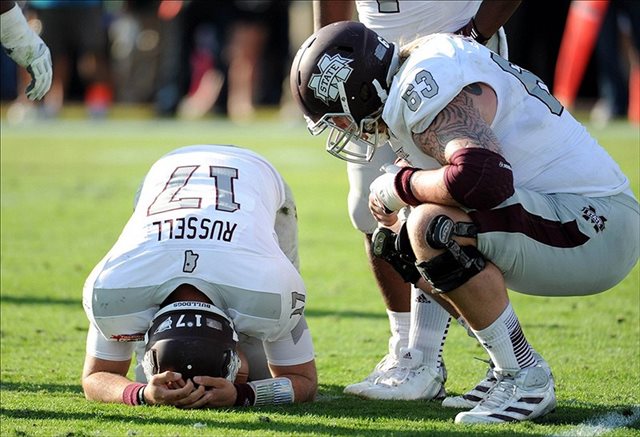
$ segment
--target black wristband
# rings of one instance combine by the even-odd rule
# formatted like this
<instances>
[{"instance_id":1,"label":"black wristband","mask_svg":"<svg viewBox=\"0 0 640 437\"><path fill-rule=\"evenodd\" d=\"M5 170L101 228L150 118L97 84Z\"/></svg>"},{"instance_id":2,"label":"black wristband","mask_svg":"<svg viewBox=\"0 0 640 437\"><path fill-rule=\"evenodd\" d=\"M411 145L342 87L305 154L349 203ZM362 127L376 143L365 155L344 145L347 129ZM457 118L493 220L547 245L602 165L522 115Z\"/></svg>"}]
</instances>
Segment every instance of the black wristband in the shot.
<instances>
[{"instance_id":1,"label":"black wristband","mask_svg":"<svg viewBox=\"0 0 640 437\"><path fill-rule=\"evenodd\" d=\"M484 45L491 39L481 34L477 29L474 18L472 18L471 21L470 36L475 40L481 44Z\"/></svg>"},{"instance_id":2,"label":"black wristband","mask_svg":"<svg viewBox=\"0 0 640 437\"><path fill-rule=\"evenodd\" d=\"M241 406L245 407L247 406L251 406L255 404L255 393L253 389L249 384L245 383L234 383L237 393L237 397L234 406Z\"/></svg>"}]
</instances>

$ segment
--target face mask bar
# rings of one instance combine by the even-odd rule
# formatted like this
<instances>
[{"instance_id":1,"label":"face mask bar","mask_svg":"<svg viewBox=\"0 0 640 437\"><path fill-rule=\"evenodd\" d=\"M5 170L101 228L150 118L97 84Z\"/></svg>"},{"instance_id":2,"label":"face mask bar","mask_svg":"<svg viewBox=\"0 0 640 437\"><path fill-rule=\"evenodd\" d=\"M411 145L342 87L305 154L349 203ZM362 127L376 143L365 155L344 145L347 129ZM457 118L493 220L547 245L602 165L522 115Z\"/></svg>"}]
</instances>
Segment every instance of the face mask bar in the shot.
<instances>
[{"instance_id":1,"label":"face mask bar","mask_svg":"<svg viewBox=\"0 0 640 437\"><path fill-rule=\"evenodd\" d=\"M370 162L378 145L383 143L387 140L386 135L379 132L379 128L378 121L380 117L380 113L375 114L373 117L364 118L358 126L351 115L343 113L328 113L315 123L310 119L307 118L308 129L313 136L318 135L325 131L327 127L331 128L326 144L326 149L331 155L348 162L362 164ZM332 119L337 116L340 120L349 122L346 127L338 126Z\"/></svg>"}]
</instances>

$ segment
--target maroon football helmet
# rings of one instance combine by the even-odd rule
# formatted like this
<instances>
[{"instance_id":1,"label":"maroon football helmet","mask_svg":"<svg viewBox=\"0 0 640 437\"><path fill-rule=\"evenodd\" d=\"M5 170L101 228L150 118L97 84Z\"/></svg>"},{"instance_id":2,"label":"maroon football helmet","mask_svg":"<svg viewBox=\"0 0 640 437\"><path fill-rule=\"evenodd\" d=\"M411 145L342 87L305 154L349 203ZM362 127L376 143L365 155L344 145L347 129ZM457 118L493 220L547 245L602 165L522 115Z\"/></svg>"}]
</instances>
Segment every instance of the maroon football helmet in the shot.
<instances>
[{"instance_id":1,"label":"maroon football helmet","mask_svg":"<svg viewBox=\"0 0 640 437\"><path fill-rule=\"evenodd\" d=\"M379 129L378 124L387 95L391 78L396 69L391 67L397 63L396 47L359 22L344 21L331 24L322 28L309 37L302 45L293 62L290 78L292 94L303 112L310 132L316 136L328 127L332 128L327 144L327 151L333 155L350 162L366 162L370 160L377 146L387 140ZM353 141L359 147L354 147L348 143Z\"/></svg>"}]
</instances>

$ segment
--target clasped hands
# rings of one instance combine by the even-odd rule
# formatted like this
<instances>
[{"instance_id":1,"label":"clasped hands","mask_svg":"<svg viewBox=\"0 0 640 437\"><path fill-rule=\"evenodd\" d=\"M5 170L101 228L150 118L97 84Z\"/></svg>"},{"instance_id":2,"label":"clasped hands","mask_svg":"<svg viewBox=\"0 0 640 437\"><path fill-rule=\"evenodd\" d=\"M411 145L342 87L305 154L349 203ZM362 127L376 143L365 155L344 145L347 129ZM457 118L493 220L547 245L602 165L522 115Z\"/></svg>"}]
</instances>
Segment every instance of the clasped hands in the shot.
<instances>
[{"instance_id":1,"label":"clasped hands","mask_svg":"<svg viewBox=\"0 0 640 437\"><path fill-rule=\"evenodd\" d=\"M179 408L190 409L209 407L218 407L233 406L237 396L237 391L233 383L224 378L219 377L199 376L184 381L181 374L177 372L165 371L165 372L153 375L146 388L144 394L147 403L151 405L172 405Z\"/></svg>"}]
</instances>

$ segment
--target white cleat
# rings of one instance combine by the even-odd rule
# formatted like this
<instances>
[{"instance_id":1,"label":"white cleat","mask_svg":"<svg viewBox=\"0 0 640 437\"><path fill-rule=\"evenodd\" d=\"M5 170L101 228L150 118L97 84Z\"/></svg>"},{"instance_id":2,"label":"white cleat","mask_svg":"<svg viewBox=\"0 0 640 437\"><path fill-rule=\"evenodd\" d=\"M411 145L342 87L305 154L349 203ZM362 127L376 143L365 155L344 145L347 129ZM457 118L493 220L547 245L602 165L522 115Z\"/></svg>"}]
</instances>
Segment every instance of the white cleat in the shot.
<instances>
[{"instance_id":1,"label":"white cleat","mask_svg":"<svg viewBox=\"0 0 640 437\"><path fill-rule=\"evenodd\" d=\"M444 399L441 406L448 408L470 409L475 407L480 401L484 399L491 388L498 382L493 370L494 368L492 361L488 360L487 361L477 358L477 359L488 363L489 367L485 376L476 386L464 394L459 396L451 396ZM551 377L553 378L549 365L537 352L533 352L534 357L542 367L546 369Z\"/></svg>"},{"instance_id":2,"label":"white cleat","mask_svg":"<svg viewBox=\"0 0 640 437\"><path fill-rule=\"evenodd\" d=\"M383 357L381 361L377 364L373 370L363 381L346 386L343 392L346 394L355 395L360 395L361 392L373 386L376 380L387 372L398 366L398 359L393 354L389 353Z\"/></svg>"},{"instance_id":3,"label":"white cleat","mask_svg":"<svg viewBox=\"0 0 640 437\"><path fill-rule=\"evenodd\" d=\"M490 389L498 382L493 372L493 366L490 365L485 377L473 388L464 394L459 396L450 396L445 398L442 403L442 407L465 409L470 409L476 406L481 400L485 398Z\"/></svg>"},{"instance_id":4,"label":"white cleat","mask_svg":"<svg viewBox=\"0 0 640 437\"><path fill-rule=\"evenodd\" d=\"M377 378L371 386L361 391L358 396L368 399L385 400L421 400L442 399L445 395L444 384L446 377L446 371L443 366L437 370L422 365L422 352L415 349L401 348L399 361L397 366L392 368Z\"/></svg>"},{"instance_id":5,"label":"white cleat","mask_svg":"<svg viewBox=\"0 0 640 437\"><path fill-rule=\"evenodd\" d=\"M455 419L455 423L462 424L491 424L530 420L536 418L541 417L554 410L556 406L556 401L554 385L554 381L548 370L539 364L533 367L522 369L513 377L498 375L496 384L490 389L485 398L478 403L472 410L459 413Z\"/></svg>"}]
</instances>

